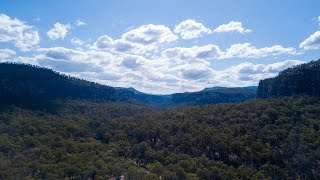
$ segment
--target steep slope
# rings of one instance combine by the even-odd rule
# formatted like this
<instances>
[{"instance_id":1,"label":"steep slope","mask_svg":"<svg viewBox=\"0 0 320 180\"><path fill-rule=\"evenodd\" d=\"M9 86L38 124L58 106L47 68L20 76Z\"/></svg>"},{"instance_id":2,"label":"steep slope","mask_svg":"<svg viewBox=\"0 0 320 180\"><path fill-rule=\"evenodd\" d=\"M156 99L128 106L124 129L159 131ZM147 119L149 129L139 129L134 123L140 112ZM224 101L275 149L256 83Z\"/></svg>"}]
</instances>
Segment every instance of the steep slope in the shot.
<instances>
[{"instance_id":1,"label":"steep slope","mask_svg":"<svg viewBox=\"0 0 320 180\"><path fill-rule=\"evenodd\" d=\"M0 63L0 96L2 103L6 102L10 103L15 102L31 103L35 101L49 100L58 98L81 99L116 101L126 101L134 98L134 94L130 91L121 89L116 89L112 87L102 85L59 74L51 70L28 65L16 64Z\"/></svg>"},{"instance_id":2,"label":"steep slope","mask_svg":"<svg viewBox=\"0 0 320 180\"><path fill-rule=\"evenodd\" d=\"M124 89L134 92L134 94L147 94L142 92L141 92L132 87L127 88L121 87L115 87L113 88L120 89Z\"/></svg>"},{"instance_id":3,"label":"steep slope","mask_svg":"<svg viewBox=\"0 0 320 180\"><path fill-rule=\"evenodd\" d=\"M257 93L257 97L260 98L279 97L286 96L290 96L302 94L305 94L313 96L320 96L320 60L316 60L318 61L314 61L284 70L276 77L267 79L260 81Z\"/></svg>"}]
</instances>

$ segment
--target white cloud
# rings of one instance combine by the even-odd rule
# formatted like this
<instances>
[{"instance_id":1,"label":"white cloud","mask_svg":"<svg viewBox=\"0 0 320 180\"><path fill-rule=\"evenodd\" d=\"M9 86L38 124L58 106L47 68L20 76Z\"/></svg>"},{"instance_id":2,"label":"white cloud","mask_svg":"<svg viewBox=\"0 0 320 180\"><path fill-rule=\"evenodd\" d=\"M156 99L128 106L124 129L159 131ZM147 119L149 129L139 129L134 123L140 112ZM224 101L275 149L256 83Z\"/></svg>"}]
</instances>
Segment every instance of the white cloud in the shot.
<instances>
[{"instance_id":1,"label":"white cloud","mask_svg":"<svg viewBox=\"0 0 320 180\"><path fill-rule=\"evenodd\" d=\"M221 57L222 53L219 47L215 45L206 45L204 46L194 46L190 48L176 47L164 50L162 54L165 57L170 58L189 59L193 59L197 58L198 59L209 59Z\"/></svg>"},{"instance_id":2,"label":"white cloud","mask_svg":"<svg viewBox=\"0 0 320 180\"><path fill-rule=\"evenodd\" d=\"M157 44L161 43L172 42L178 39L178 37L172 33L170 29L167 27L163 25L156 25L151 24L147 25L144 25L137 28L129 31L122 35L122 39L123 39L129 42L141 44L146 45Z\"/></svg>"},{"instance_id":3,"label":"white cloud","mask_svg":"<svg viewBox=\"0 0 320 180\"><path fill-rule=\"evenodd\" d=\"M54 24L54 27L47 32L47 35L51 40L64 39L71 27L70 24L62 24L58 22Z\"/></svg>"},{"instance_id":4,"label":"white cloud","mask_svg":"<svg viewBox=\"0 0 320 180\"><path fill-rule=\"evenodd\" d=\"M203 64L191 64L193 65L189 65L182 68L181 70L183 78L190 80L208 79L210 79L210 75L211 77L213 73L213 71L212 69L208 67Z\"/></svg>"},{"instance_id":5,"label":"white cloud","mask_svg":"<svg viewBox=\"0 0 320 180\"><path fill-rule=\"evenodd\" d=\"M320 49L320 31L317 31L308 38L302 42L299 46L301 48L303 48L307 50L314 49Z\"/></svg>"},{"instance_id":6,"label":"white cloud","mask_svg":"<svg viewBox=\"0 0 320 180\"><path fill-rule=\"evenodd\" d=\"M104 36L99 37L97 41L93 44L93 47L96 49L108 49L112 48L114 43L112 38L106 35L102 35Z\"/></svg>"},{"instance_id":7,"label":"white cloud","mask_svg":"<svg viewBox=\"0 0 320 180\"><path fill-rule=\"evenodd\" d=\"M122 55L124 56L120 57L120 61L121 61L120 65L130 69L136 69L140 67L144 64L144 58L140 57L142 56L130 55Z\"/></svg>"},{"instance_id":8,"label":"white cloud","mask_svg":"<svg viewBox=\"0 0 320 180\"><path fill-rule=\"evenodd\" d=\"M72 45L76 46L77 47L81 46L85 44L85 42L77 38L72 38L70 41Z\"/></svg>"},{"instance_id":9,"label":"white cloud","mask_svg":"<svg viewBox=\"0 0 320 180\"><path fill-rule=\"evenodd\" d=\"M274 73L278 73L283 70L289 68L293 66L299 65L305 63L304 61L296 60L285 60L287 61L279 62L267 65L266 66L263 71L265 72Z\"/></svg>"},{"instance_id":10,"label":"white cloud","mask_svg":"<svg viewBox=\"0 0 320 180\"><path fill-rule=\"evenodd\" d=\"M16 47L23 51L26 51L31 49L38 45L40 41L40 38L38 33L33 27L28 25L24 22L19 20L20 19L12 19L8 16L4 14L0 14L0 42L14 42Z\"/></svg>"},{"instance_id":11,"label":"white cloud","mask_svg":"<svg viewBox=\"0 0 320 180\"><path fill-rule=\"evenodd\" d=\"M249 43L244 43L242 44L235 44L233 45L228 49L226 51L220 58L219 56L220 59L233 58L237 57L238 58L258 58L270 56L275 56L283 54L288 54L292 55L296 54L296 53L295 49L291 47L285 48L280 45L277 45L269 47L260 48L260 49L253 46Z\"/></svg>"},{"instance_id":12,"label":"white cloud","mask_svg":"<svg viewBox=\"0 0 320 180\"><path fill-rule=\"evenodd\" d=\"M23 51L26 51L31 49L35 46L40 42L40 38L38 32L36 31L32 31L28 32L25 32L24 35L23 39L20 40L16 42L16 47L17 47Z\"/></svg>"},{"instance_id":13,"label":"white cloud","mask_svg":"<svg viewBox=\"0 0 320 180\"><path fill-rule=\"evenodd\" d=\"M210 29L206 28L202 23L199 23L193 20L189 19L182 22L175 27L174 32L178 34L183 38L181 39L192 39L200 37L204 34L209 33L210 33Z\"/></svg>"},{"instance_id":14,"label":"white cloud","mask_svg":"<svg viewBox=\"0 0 320 180\"><path fill-rule=\"evenodd\" d=\"M16 52L12 50L8 49L0 49L0 60L3 60L16 54Z\"/></svg>"},{"instance_id":15,"label":"white cloud","mask_svg":"<svg viewBox=\"0 0 320 180\"><path fill-rule=\"evenodd\" d=\"M242 26L242 22L241 22L232 21L227 24L223 24L219 26L215 29L212 31L217 33L226 32L230 32L235 31L241 33L249 33L253 31L251 29L247 29Z\"/></svg>"},{"instance_id":16,"label":"white cloud","mask_svg":"<svg viewBox=\"0 0 320 180\"><path fill-rule=\"evenodd\" d=\"M155 49L157 47L153 45L149 46L150 45L143 45L135 43L134 43L121 39L114 40L110 37L106 35L102 35L104 36L99 37L99 39L95 42L91 48L97 50L106 50L113 51L121 53L123 52L135 54L142 54Z\"/></svg>"},{"instance_id":17,"label":"white cloud","mask_svg":"<svg viewBox=\"0 0 320 180\"><path fill-rule=\"evenodd\" d=\"M270 56L275 56L284 54L288 54L293 55L297 53L293 47L285 48L280 45L270 46L272 47L257 48L253 46L249 43L244 43L242 44L234 44L224 52L220 50L219 46L215 45L195 46L188 48L180 47L176 47L167 49L162 52L162 56L169 58L188 59L193 59L191 60L199 59L208 60L217 59L240 58L260 58Z\"/></svg>"},{"instance_id":18,"label":"white cloud","mask_svg":"<svg viewBox=\"0 0 320 180\"><path fill-rule=\"evenodd\" d=\"M169 28L162 25L156 25L151 24L147 25L144 25L137 28L129 31L123 34L120 39L113 40L112 38L106 35L101 36L93 45L92 48L98 50L110 50L120 52L125 52L135 54L145 54L151 51L154 51L160 48L164 44L172 42L177 40L179 38L174 34L173 34Z\"/></svg>"},{"instance_id":19,"label":"white cloud","mask_svg":"<svg viewBox=\"0 0 320 180\"><path fill-rule=\"evenodd\" d=\"M85 22L78 19L78 21L77 19L75 24L77 25L75 26L85 26L87 24Z\"/></svg>"},{"instance_id":20,"label":"white cloud","mask_svg":"<svg viewBox=\"0 0 320 180\"><path fill-rule=\"evenodd\" d=\"M144 92L163 94L190 91L197 91L207 87L220 85L223 86L240 86L257 85L260 79L276 76L282 70L291 66L303 63L303 61L291 60L269 64L256 64L247 62L221 70L215 70L209 62L205 61L191 61L184 59L182 60L164 56L149 59L142 56L123 53L110 53L98 50L78 50L58 47L52 48L43 48L38 50L38 54L33 57L17 57L11 62L26 62L41 66L48 67L63 73L91 81L93 81L112 86L134 87Z\"/></svg>"},{"instance_id":21,"label":"white cloud","mask_svg":"<svg viewBox=\"0 0 320 180\"><path fill-rule=\"evenodd\" d=\"M132 43L122 39L118 39L113 42L113 48L114 50L120 52L130 52L134 54L141 54L154 49L154 46L150 46L146 45L146 46L139 44Z\"/></svg>"},{"instance_id":22,"label":"white cloud","mask_svg":"<svg viewBox=\"0 0 320 180\"><path fill-rule=\"evenodd\" d=\"M38 53L39 52L47 59L55 60L60 61L58 60L65 61L69 61L83 63L89 63L95 65L107 66L114 59L112 54L111 56L111 54L107 52L91 50L87 51L71 49L66 48L62 47L53 47L51 48L44 48L38 49Z\"/></svg>"},{"instance_id":23,"label":"white cloud","mask_svg":"<svg viewBox=\"0 0 320 180\"><path fill-rule=\"evenodd\" d=\"M294 60L287 60L285 61L279 62L266 65L262 64L255 64L247 62L239 64L239 65L231 67L225 70L224 69L224 74L228 75L227 76L226 79L232 83L239 83L239 84L243 83L243 85L251 85L256 84L260 81L259 80L267 78L274 77L281 71L290 67L304 63L306 63L304 61Z\"/></svg>"}]
</instances>

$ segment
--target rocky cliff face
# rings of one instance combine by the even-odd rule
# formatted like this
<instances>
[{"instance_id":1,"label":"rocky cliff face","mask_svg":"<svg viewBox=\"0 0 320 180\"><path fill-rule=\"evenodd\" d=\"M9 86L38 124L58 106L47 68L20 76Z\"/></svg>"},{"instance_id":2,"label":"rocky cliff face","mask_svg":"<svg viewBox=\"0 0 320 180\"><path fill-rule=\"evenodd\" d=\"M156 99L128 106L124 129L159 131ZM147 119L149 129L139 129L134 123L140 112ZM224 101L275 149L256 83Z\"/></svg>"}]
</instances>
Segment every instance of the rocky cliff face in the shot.
<instances>
[{"instance_id":1,"label":"rocky cliff face","mask_svg":"<svg viewBox=\"0 0 320 180\"><path fill-rule=\"evenodd\" d=\"M291 96L303 94L314 96L320 96L320 60L315 61L311 61L311 62L287 69L283 71L276 77L263 80L260 81L257 93L257 98L265 98L276 97Z\"/></svg>"}]
</instances>

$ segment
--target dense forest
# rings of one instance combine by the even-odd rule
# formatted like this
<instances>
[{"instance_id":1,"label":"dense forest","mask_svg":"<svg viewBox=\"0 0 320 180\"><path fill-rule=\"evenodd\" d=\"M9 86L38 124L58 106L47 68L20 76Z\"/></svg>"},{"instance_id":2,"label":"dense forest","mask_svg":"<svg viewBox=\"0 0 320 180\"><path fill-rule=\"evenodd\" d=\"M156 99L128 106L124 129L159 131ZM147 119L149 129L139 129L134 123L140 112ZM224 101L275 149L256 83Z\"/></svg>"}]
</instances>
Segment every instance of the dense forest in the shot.
<instances>
[{"instance_id":1,"label":"dense forest","mask_svg":"<svg viewBox=\"0 0 320 180\"><path fill-rule=\"evenodd\" d=\"M35 111L12 107L0 113L0 179L16 179L25 178L48 179L103 179L114 178L123 176L127 179L169 179L235 179L288 178L319 179L320 169L319 161L320 157L320 102L318 98L303 96L277 99L253 100L243 103L211 105L161 111L145 106L119 102L109 102L101 103L79 100L55 101L56 107L55 111Z\"/></svg>"},{"instance_id":2,"label":"dense forest","mask_svg":"<svg viewBox=\"0 0 320 180\"><path fill-rule=\"evenodd\" d=\"M242 102L250 99L254 99L256 96L256 90L236 88L227 88L223 89L209 90L204 91L189 93L177 93L172 95L172 100L174 104L194 105L209 104L223 103L232 102Z\"/></svg>"},{"instance_id":3,"label":"dense forest","mask_svg":"<svg viewBox=\"0 0 320 180\"><path fill-rule=\"evenodd\" d=\"M58 98L81 99L101 100L118 101L125 101L134 97L134 93L130 91L122 89L115 89L115 88L94 83L63 75L48 69L29 65L5 63L0 63L0 92L1 104L6 103L18 103L27 104L45 101L46 100L50 100Z\"/></svg>"},{"instance_id":4,"label":"dense forest","mask_svg":"<svg viewBox=\"0 0 320 180\"><path fill-rule=\"evenodd\" d=\"M300 94L304 94L314 96L320 96L320 58L319 60L304 64L284 70L278 76L274 78L267 79L260 81L259 86L257 93L257 97L260 98L279 97L296 95Z\"/></svg>"},{"instance_id":5,"label":"dense forest","mask_svg":"<svg viewBox=\"0 0 320 180\"><path fill-rule=\"evenodd\" d=\"M13 179L107 179L152 180L161 179L166 180L195 179L320 179L320 98L318 92L319 60L283 71L278 77L261 81L258 88L258 99L253 99L255 95L255 88L215 88L193 93L172 94L164 97L180 105L167 104L169 108L163 109L145 102L137 97L143 93L105 86L61 75L48 69L16 64L0 64L0 95L2 108L0 110L0 180ZM277 83L285 83L289 85L292 92L286 94L281 92L273 94L276 90L285 90ZM306 78L305 82L310 82L308 90L299 83L295 78ZM146 100L153 98L163 105L160 95L145 95ZM36 107L32 102L32 98L38 103ZM220 96L230 101L219 100ZM23 101L18 99L27 96Z\"/></svg>"}]
</instances>

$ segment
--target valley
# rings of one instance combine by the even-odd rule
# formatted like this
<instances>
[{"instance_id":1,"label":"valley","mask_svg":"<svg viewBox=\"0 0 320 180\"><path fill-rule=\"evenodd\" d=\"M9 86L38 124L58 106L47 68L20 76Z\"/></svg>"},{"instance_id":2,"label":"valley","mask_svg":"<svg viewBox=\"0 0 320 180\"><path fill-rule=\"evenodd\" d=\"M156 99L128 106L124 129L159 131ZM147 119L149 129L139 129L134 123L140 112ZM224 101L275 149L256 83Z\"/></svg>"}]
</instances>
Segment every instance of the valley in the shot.
<instances>
[{"instance_id":1,"label":"valley","mask_svg":"<svg viewBox=\"0 0 320 180\"><path fill-rule=\"evenodd\" d=\"M0 179L20 179L24 178L47 179L106 179L123 177L130 179L260 179L270 178L275 179L288 178L319 179L320 139L320 118L319 80L316 72L320 72L319 60L286 70L275 78L261 81L258 88L258 96L255 100L255 88L220 88L192 93L186 93L163 96L136 93L130 90L109 87L57 74L50 70L15 64L0 64L1 71L0 96L6 101L1 101L0 124ZM283 87L281 83L292 83L294 93L278 94L274 97L275 88ZM296 79L311 79L308 88L300 89ZM169 102L176 102L176 107L169 103L167 108L161 108ZM11 73L8 67L21 69ZM51 79L49 84L41 79ZM298 73L302 68L305 73Z\"/></svg>"}]
</instances>

